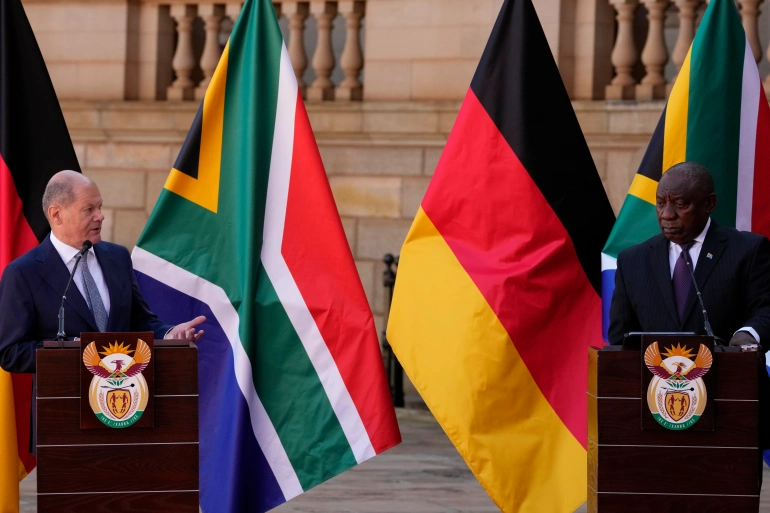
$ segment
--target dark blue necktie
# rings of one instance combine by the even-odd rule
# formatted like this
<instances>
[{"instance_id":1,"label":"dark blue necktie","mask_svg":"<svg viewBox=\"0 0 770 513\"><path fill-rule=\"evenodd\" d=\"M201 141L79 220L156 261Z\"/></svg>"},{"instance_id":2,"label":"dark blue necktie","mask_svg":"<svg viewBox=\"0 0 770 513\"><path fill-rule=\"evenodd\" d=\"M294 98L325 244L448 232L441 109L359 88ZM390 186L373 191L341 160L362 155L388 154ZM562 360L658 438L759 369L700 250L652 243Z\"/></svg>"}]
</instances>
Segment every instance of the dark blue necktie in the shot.
<instances>
[{"instance_id":1,"label":"dark blue necktie","mask_svg":"<svg viewBox=\"0 0 770 513\"><path fill-rule=\"evenodd\" d=\"M690 272L687 267L687 260L684 258L689 258L689 249L694 245L694 240L680 245L682 252L676 262L673 274L672 282L678 315L681 322L685 313L685 307L693 286L692 279Z\"/></svg>"}]
</instances>

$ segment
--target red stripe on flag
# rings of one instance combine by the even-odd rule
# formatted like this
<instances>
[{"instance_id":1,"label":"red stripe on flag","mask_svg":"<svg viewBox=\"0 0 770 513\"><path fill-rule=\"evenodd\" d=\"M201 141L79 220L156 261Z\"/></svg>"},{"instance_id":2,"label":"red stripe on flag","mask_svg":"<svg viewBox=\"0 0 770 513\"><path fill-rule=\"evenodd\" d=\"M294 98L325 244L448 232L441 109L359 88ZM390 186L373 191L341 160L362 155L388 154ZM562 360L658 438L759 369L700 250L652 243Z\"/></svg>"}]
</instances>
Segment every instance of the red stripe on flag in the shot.
<instances>
[{"instance_id":1,"label":"red stripe on flag","mask_svg":"<svg viewBox=\"0 0 770 513\"><path fill-rule=\"evenodd\" d=\"M568 233L551 207L473 92L469 90L422 206L502 323L542 393L578 442L586 446L587 349L589 345L601 345L601 301L586 277ZM553 180L570 170L553 169Z\"/></svg>"},{"instance_id":2,"label":"red stripe on flag","mask_svg":"<svg viewBox=\"0 0 770 513\"><path fill-rule=\"evenodd\" d=\"M326 343L363 422L375 451L379 453L400 442L400 436L390 395L386 385L383 363L371 312L354 263L302 99L298 96L295 119L294 145L282 253L288 267Z\"/></svg>"},{"instance_id":3,"label":"red stripe on flag","mask_svg":"<svg viewBox=\"0 0 770 513\"><path fill-rule=\"evenodd\" d=\"M22 202L17 193L11 173L0 154L0 272L13 260L38 244L36 237L24 216Z\"/></svg>"},{"instance_id":4,"label":"red stripe on flag","mask_svg":"<svg viewBox=\"0 0 770 513\"><path fill-rule=\"evenodd\" d=\"M0 274L12 260L39 244L23 213L22 201L17 194L11 173L0 154ZM35 457L29 453L30 429L30 414L32 395L32 376L27 374L12 374L15 416L16 420L17 444L19 457L28 473L36 466Z\"/></svg>"},{"instance_id":5,"label":"red stripe on flag","mask_svg":"<svg viewBox=\"0 0 770 513\"><path fill-rule=\"evenodd\" d=\"M760 81L759 107L757 120L756 139L752 210L752 231L770 237L770 207L766 199L770 196L770 109L765 94L763 85Z\"/></svg>"}]
</instances>

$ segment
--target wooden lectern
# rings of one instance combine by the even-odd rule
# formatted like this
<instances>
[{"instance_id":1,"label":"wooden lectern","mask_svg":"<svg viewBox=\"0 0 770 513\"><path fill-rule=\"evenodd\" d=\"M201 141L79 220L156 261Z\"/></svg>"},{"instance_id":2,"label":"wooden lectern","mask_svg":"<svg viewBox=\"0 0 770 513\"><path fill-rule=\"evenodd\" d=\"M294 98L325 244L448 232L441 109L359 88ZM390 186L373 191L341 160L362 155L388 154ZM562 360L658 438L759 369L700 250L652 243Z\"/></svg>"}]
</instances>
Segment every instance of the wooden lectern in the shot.
<instances>
[{"instance_id":1,"label":"wooden lectern","mask_svg":"<svg viewBox=\"0 0 770 513\"><path fill-rule=\"evenodd\" d=\"M81 392L81 369L84 365L80 342L44 342L44 348L37 351L36 403L37 489L38 513L105 513L165 511L198 513L198 382L197 347L191 342L179 340L156 340L154 344L154 392L149 399L154 413L154 427L132 427L122 428L81 429L81 401L89 401ZM99 334L111 338L130 334Z\"/></svg>"},{"instance_id":2,"label":"wooden lectern","mask_svg":"<svg viewBox=\"0 0 770 513\"><path fill-rule=\"evenodd\" d=\"M670 430L658 425L642 429L642 417L647 400L641 393L644 374L641 352L608 345L601 349L589 348L588 419L588 513L611 513L675 511L679 513L756 512L758 508L761 471L758 443L758 395L759 359L765 355L755 352L714 352L711 371L714 375L713 430Z\"/></svg>"}]
</instances>

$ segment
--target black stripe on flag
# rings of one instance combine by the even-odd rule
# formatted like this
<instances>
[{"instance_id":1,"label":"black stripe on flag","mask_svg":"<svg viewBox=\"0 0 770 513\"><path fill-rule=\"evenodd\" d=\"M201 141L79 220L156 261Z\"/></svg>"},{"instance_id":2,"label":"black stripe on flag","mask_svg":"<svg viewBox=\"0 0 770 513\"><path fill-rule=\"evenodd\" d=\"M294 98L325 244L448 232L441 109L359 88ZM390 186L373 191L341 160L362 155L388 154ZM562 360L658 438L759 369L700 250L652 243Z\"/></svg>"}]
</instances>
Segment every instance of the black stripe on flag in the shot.
<instances>
[{"instance_id":1,"label":"black stripe on flag","mask_svg":"<svg viewBox=\"0 0 770 513\"><path fill-rule=\"evenodd\" d=\"M600 254L614 223L614 215L591 156L531 0L505 0L472 82L471 88L530 175L569 234L574 245L581 265L597 293L601 293Z\"/></svg>"}]
</instances>

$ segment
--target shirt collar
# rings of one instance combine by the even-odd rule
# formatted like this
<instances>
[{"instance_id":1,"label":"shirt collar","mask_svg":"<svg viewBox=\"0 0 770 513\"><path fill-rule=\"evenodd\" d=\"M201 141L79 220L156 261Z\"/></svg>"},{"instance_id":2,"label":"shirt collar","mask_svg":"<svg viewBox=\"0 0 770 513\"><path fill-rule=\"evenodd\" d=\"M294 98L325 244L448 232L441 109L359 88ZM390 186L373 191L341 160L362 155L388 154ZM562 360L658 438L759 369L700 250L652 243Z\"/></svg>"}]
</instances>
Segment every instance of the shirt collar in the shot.
<instances>
[{"instance_id":1,"label":"shirt collar","mask_svg":"<svg viewBox=\"0 0 770 513\"><path fill-rule=\"evenodd\" d=\"M706 235L709 229L711 224L711 220L710 217L709 217L705 226L703 230L701 231L699 235L694 238L694 242L702 245L705 240ZM677 244L671 243L671 247L676 246L680 246Z\"/></svg>"},{"instance_id":2,"label":"shirt collar","mask_svg":"<svg viewBox=\"0 0 770 513\"><path fill-rule=\"evenodd\" d=\"M55 236L53 232L50 232L50 239L52 244L66 265L79 253L80 250L69 245L61 241ZM93 247L88 251L92 253L94 252Z\"/></svg>"}]
</instances>

